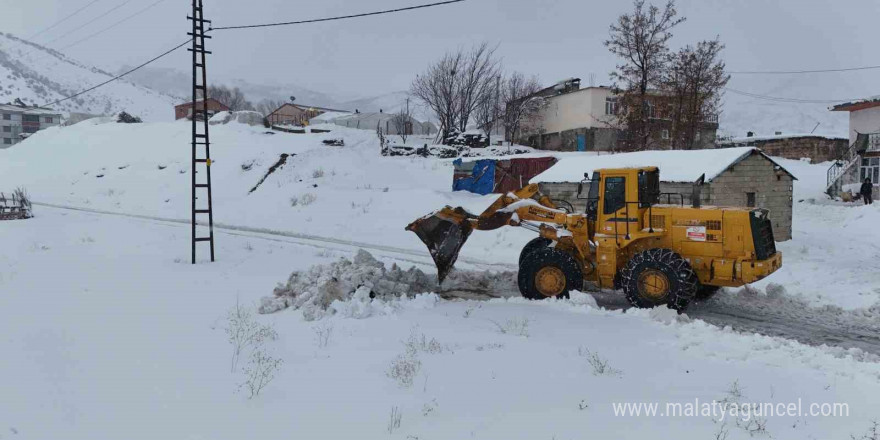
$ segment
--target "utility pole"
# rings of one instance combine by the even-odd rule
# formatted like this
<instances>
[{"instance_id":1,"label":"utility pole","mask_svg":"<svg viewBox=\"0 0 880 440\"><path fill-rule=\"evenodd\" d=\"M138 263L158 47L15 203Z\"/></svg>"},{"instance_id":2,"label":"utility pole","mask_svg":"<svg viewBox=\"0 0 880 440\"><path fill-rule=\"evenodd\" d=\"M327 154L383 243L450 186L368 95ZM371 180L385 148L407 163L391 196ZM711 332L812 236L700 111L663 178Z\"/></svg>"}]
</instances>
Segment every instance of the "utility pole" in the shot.
<instances>
[{"instance_id":1,"label":"utility pole","mask_svg":"<svg viewBox=\"0 0 880 440\"><path fill-rule=\"evenodd\" d=\"M198 242L209 242L211 262L215 261L214 248L211 171L210 146L208 116L208 102L206 64L206 55L212 53L205 50L205 41L212 37L205 35L205 24L211 21L204 19L202 0L192 0L192 15L187 18L192 21L192 32L187 34L192 37L192 48L187 49L193 53L192 75L192 110L191 114L192 130L192 165L191 169L192 195L191 231L192 245L192 264L196 264L196 248ZM208 215L209 236L197 237L198 215ZM206 205L199 206L198 202L200 194L206 198ZM204 179L199 178L198 174L204 174ZM197 101L201 93L201 104Z\"/></svg>"}]
</instances>

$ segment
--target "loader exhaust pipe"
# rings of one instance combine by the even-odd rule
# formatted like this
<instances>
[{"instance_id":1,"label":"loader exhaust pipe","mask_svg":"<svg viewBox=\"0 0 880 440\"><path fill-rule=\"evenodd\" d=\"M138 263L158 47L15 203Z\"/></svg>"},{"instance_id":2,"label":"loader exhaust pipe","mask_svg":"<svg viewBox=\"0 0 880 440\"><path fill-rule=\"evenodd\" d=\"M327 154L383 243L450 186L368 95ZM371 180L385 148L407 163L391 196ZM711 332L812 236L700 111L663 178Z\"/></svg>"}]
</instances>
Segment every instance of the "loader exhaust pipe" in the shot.
<instances>
[{"instance_id":1,"label":"loader exhaust pipe","mask_svg":"<svg viewBox=\"0 0 880 440\"><path fill-rule=\"evenodd\" d=\"M705 174L702 174L694 183L692 189L692 208L701 208L701 192L705 179Z\"/></svg>"}]
</instances>

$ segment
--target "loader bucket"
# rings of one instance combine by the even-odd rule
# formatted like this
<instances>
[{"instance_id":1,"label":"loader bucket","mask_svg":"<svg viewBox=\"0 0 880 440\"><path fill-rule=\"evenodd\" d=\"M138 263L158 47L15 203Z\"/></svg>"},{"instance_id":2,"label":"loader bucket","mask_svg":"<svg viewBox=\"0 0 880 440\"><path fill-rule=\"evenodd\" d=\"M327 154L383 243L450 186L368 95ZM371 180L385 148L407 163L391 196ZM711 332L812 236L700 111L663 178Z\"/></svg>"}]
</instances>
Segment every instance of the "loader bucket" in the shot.
<instances>
[{"instance_id":1,"label":"loader bucket","mask_svg":"<svg viewBox=\"0 0 880 440\"><path fill-rule=\"evenodd\" d=\"M454 264L462 247L469 237L472 231L472 227L468 219L471 215L461 208L454 208L447 207L439 211L419 219L407 226L406 230L413 231L426 244L438 270L438 282L442 283Z\"/></svg>"}]
</instances>

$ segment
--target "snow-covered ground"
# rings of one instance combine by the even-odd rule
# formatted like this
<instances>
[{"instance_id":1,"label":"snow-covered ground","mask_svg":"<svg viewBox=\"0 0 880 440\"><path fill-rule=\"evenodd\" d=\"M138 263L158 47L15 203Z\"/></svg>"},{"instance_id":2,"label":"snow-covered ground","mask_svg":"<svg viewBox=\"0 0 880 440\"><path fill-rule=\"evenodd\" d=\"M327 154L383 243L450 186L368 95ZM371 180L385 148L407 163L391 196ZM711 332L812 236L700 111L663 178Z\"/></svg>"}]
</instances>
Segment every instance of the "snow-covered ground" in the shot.
<instances>
[{"instance_id":1,"label":"snow-covered ground","mask_svg":"<svg viewBox=\"0 0 880 440\"><path fill-rule=\"evenodd\" d=\"M412 219L445 205L484 205L488 198L451 191L451 163L438 159L381 157L372 132L340 129L328 134L266 134L264 129L234 124L211 127L216 221L232 228L217 230L217 262L189 265L189 124L88 124L48 129L0 154L0 189L25 186L37 202L140 216L132 217L38 206L34 220L0 222L0 418L0 438L394 438L405 439L458 438L631 438L653 436L688 439L757 437L787 439L859 438L871 428L880 392L880 366L875 355L832 347L812 347L785 339L740 332L662 310L601 310L588 294L576 294L568 301L530 302L515 298L480 301L444 300L430 293L404 300L357 298L336 304L341 313L310 322L296 309L256 316L256 304L294 271L349 258L363 247L385 264L431 271L431 262L419 239L403 229ZM778 244L785 255L783 269L756 286L757 295L784 295L809 312L840 308L869 317L877 316L880 284L866 270L877 257L879 208L827 203L823 197L825 166L782 160L799 179L795 187L794 240ZM661 403L686 404L695 400L781 404L800 402L805 414L813 403L847 403L848 417L756 416L747 421L707 417L615 416L614 403ZM244 347L235 368L227 331L236 303L249 315L238 320L273 327L278 336L256 345L264 361L283 360L270 383L253 400L245 383L254 343ZM474 234L463 249L460 270L514 270L519 249L533 234L513 228ZM249 194L282 153L295 155ZM343 137L346 147L325 147L320 140Z\"/></svg>"}]
</instances>

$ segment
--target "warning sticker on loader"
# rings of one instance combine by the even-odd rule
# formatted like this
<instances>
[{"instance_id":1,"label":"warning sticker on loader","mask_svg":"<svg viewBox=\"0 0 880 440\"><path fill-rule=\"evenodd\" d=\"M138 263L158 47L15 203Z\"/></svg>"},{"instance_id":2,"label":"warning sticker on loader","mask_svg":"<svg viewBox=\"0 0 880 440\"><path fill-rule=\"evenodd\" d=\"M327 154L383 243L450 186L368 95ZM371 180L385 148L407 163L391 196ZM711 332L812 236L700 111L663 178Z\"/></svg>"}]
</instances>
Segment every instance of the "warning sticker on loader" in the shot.
<instances>
[{"instance_id":1,"label":"warning sticker on loader","mask_svg":"<svg viewBox=\"0 0 880 440\"><path fill-rule=\"evenodd\" d=\"M688 240L695 241L706 241L707 239L706 226L694 226L692 227L688 227L686 231L686 235Z\"/></svg>"}]
</instances>

